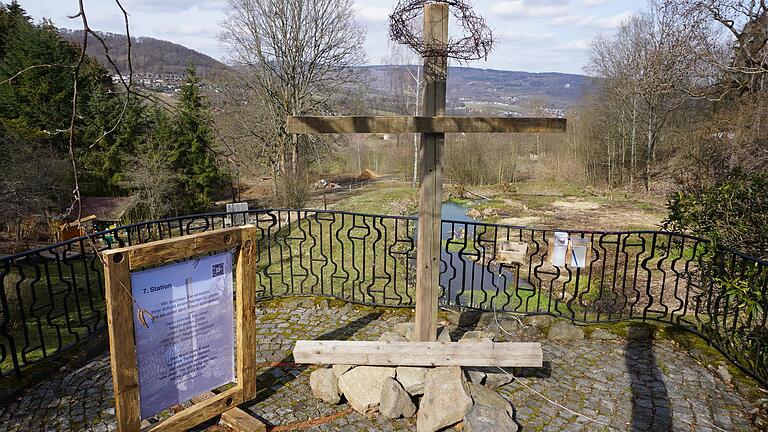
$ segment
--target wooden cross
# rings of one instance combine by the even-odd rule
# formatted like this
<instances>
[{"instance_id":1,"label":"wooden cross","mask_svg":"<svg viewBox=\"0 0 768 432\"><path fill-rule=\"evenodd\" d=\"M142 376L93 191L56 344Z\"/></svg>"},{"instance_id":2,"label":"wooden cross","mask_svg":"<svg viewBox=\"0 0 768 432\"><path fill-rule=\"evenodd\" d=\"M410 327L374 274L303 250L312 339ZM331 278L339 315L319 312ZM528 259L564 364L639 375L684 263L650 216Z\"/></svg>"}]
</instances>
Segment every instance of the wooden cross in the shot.
<instances>
[{"instance_id":1,"label":"wooden cross","mask_svg":"<svg viewBox=\"0 0 768 432\"><path fill-rule=\"evenodd\" d=\"M436 341L439 288L439 274L441 250L441 223L443 152L445 133L533 133L566 132L566 120L562 118L513 118L457 117L445 116L447 65L447 55L424 58L425 81L422 117L303 116L288 117L286 131L295 134L329 133L336 134L359 133L423 133L420 155L421 169L421 183L419 192L416 289L416 311L414 339L423 342ZM444 48L448 43L448 5L444 3L426 3L424 7L424 42Z\"/></svg>"}]
</instances>

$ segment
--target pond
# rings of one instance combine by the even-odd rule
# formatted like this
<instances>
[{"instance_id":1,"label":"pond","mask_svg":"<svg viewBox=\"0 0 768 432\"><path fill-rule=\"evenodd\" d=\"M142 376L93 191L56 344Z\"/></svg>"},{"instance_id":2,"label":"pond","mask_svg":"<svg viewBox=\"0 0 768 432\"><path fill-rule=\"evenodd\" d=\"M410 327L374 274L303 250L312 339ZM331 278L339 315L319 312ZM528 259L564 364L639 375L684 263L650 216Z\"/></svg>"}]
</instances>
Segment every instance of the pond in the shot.
<instances>
[{"instance_id":1,"label":"pond","mask_svg":"<svg viewBox=\"0 0 768 432\"><path fill-rule=\"evenodd\" d=\"M482 265L489 260L483 257L484 248L476 245L475 228L478 220L467 215L470 206L452 202L443 202L442 207L442 217L443 221L441 255L440 284L444 291L440 299L441 304L460 304L466 306L481 306L488 307L491 301L501 308L507 301L506 288L514 288L515 276L513 272L495 265ZM417 239L417 232L413 235Z\"/></svg>"}]
</instances>

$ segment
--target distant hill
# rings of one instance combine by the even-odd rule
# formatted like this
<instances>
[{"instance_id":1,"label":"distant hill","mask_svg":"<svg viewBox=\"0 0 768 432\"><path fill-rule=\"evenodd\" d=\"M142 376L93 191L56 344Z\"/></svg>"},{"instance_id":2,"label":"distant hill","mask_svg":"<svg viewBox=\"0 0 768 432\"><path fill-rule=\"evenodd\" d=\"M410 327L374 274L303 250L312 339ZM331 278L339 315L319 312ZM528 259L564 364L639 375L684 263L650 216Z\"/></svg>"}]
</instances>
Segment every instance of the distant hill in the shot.
<instances>
[{"instance_id":1,"label":"distant hill","mask_svg":"<svg viewBox=\"0 0 768 432\"><path fill-rule=\"evenodd\" d=\"M184 75L187 67L190 63L196 66L198 74L202 76L208 75L216 70L227 68L224 64L206 55L172 42L146 37L132 37L132 66L135 73L140 74L169 74ZM127 49L126 36L118 34L99 32L109 48L110 55L122 71L127 71ZM87 54L100 62L110 73L114 73L106 58L103 46L91 37L88 44ZM65 39L78 44L82 42L82 30L59 29L60 36Z\"/></svg>"},{"instance_id":2,"label":"distant hill","mask_svg":"<svg viewBox=\"0 0 768 432\"><path fill-rule=\"evenodd\" d=\"M458 114L464 111L470 111L512 115L516 113L520 115L528 114L530 103L544 102L546 106L539 108L548 108L553 111L563 112L578 102L591 85L591 78L582 75L559 73L536 73L462 67L449 67L447 87L448 110ZM388 74L394 66L380 65L365 67L371 76L370 85L375 92L385 94L391 92Z\"/></svg>"},{"instance_id":3,"label":"distant hill","mask_svg":"<svg viewBox=\"0 0 768 432\"><path fill-rule=\"evenodd\" d=\"M462 67L450 67L447 88L447 108L449 114L460 115L487 114L509 116L530 115L532 107L543 108L550 114L560 115L579 101L591 85L591 78L582 75L559 73L536 73ZM132 64L135 74L171 74L184 76L187 64L193 63L202 77L209 76L215 71L227 68L224 64L206 55L172 42L146 37L134 37L132 45ZM395 66L376 65L362 67L368 76L367 80L374 98L382 95L385 99L391 96L390 73ZM107 43L110 53L123 72L127 70L127 45L125 35L109 33L99 33ZM111 72L102 46L92 39L88 47L88 54L95 58ZM61 36L67 40L77 43L82 41L82 30L59 29ZM173 94L174 84L165 83L167 88L158 88L157 91ZM152 84L143 83L151 88Z\"/></svg>"}]
</instances>

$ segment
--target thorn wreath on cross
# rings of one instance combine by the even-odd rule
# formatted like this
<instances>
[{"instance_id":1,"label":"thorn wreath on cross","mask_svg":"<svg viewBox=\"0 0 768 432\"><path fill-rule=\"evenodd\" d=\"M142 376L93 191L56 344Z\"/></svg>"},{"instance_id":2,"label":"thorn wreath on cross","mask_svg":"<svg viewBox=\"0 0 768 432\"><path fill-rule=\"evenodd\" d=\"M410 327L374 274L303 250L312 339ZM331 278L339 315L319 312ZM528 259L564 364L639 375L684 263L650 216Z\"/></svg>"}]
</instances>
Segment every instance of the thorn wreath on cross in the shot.
<instances>
[{"instance_id":1,"label":"thorn wreath on cross","mask_svg":"<svg viewBox=\"0 0 768 432\"><path fill-rule=\"evenodd\" d=\"M416 310L414 340L422 342L435 341L437 334L440 260L441 252L441 212L443 185L443 152L445 133L561 133L566 131L566 120L562 118L521 118L457 117L445 116L448 57L462 61L486 58L493 45L493 35L481 18L474 14L467 4L459 0L441 0L435 1L411 0L399 3L390 19L390 34L395 41L407 45L422 56L425 70L422 116L371 117L357 116L313 116L287 117L287 133L334 133L338 134L361 133L422 133L420 154L421 178L419 194L416 272ZM456 39L448 39L448 23L450 10L467 33ZM419 32L413 22L423 14L423 29Z\"/></svg>"}]
</instances>

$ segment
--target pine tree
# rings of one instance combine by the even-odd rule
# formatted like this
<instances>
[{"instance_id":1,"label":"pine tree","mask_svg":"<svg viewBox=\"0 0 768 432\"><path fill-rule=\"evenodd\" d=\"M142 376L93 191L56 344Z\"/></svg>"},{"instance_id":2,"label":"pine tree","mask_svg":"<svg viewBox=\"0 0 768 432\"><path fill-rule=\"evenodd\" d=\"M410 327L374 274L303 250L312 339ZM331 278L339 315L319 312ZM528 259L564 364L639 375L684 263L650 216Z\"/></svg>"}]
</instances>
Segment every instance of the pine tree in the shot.
<instances>
[{"instance_id":1,"label":"pine tree","mask_svg":"<svg viewBox=\"0 0 768 432\"><path fill-rule=\"evenodd\" d=\"M200 79L197 75L194 67L190 66L187 71L187 75L179 96L177 107L179 111L175 118L173 147L171 153L171 162L180 177L182 189L180 193L183 207L187 211L205 211L210 204L210 196L224 183L225 177L217 165L214 150L214 140L211 117L200 90Z\"/></svg>"}]
</instances>

